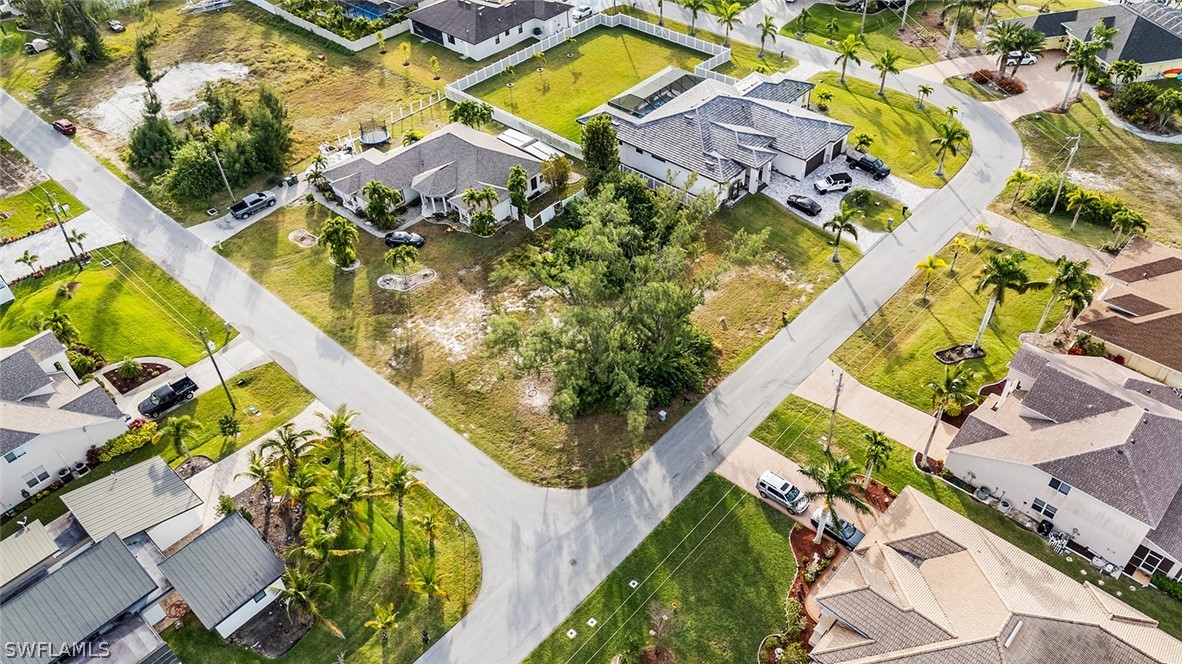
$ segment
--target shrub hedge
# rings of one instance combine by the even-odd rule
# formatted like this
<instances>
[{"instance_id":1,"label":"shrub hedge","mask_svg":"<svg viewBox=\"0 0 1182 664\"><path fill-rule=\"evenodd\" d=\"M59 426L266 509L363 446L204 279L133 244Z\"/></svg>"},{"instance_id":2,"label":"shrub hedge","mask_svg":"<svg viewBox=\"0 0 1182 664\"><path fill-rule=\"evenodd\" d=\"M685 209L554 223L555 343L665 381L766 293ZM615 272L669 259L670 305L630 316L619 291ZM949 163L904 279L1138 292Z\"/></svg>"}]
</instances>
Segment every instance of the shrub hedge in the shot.
<instances>
[{"instance_id":1,"label":"shrub hedge","mask_svg":"<svg viewBox=\"0 0 1182 664\"><path fill-rule=\"evenodd\" d=\"M157 432L157 425L154 421L136 420L131 423L127 432L109 440L100 447L98 457L101 462L106 462L116 457L136 450L152 442Z\"/></svg>"}]
</instances>

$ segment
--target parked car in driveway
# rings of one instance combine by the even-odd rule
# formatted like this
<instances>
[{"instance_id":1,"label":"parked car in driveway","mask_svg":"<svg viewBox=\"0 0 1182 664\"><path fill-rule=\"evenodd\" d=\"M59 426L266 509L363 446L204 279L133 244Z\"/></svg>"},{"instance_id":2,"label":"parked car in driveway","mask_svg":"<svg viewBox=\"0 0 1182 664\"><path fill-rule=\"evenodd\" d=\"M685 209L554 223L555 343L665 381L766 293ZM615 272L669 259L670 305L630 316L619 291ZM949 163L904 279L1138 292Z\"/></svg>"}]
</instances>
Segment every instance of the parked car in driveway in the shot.
<instances>
[{"instance_id":1,"label":"parked car in driveway","mask_svg":"<svg viewBox=\"0 0 1182 664\"><path fill-rule=\"evenodd\" d=\"M845 152L847 164L854 168L866 171L876 180L881 180L890 175L891 169L880 159L868 153L860 152L851 148Z\"/></svg>"},{"instance_id":2,"label":"parked car in driveway","mask_svg":"<svg viewBox=\"0 0 1182 664\"><path fill-rule=\"evenodd\" d=\"M394 231L385 236L384 241L387 246L392 248L394 247L408 245L417 248L423 247L425 243L425 238L418 234L404 231Z\"/></svg>"},{"instance_id":3,"label":"parked car in driveway","mask_svg":"<svg viewBox=\"0 0 1182 664\"><path fill-rule=\"evenodd\" d=\"M821 193L828 193L832 191L847 191L852 187L853 179L849 173L843 172L839 172L827 176L814 182L814 186L817 191Z\"/></svg>"},{"instance_id":4,"label":"parked car in driveway","mask_svg":"<svg viewBox=\"0 0 1182 664\"><path fill-rule=\"evenodd\" d=\"M591 17L594 12L593 8L588 5L582 5L577 7L573 10L571 15L573 20L583 20Z\"/></svg>"},{"instance_id":5,"label":"parked car in driveway","mask_svg":"<svg viewBox=\"0 0 1182 664\"><path fill-rule=\"evenodd\" d=\"M797 487L769 470L762 473L757 482L756 486L760 496L783 507L793 514L800 514L807 510L809 503L808 497Z\"/></svg>"},{"instance_id":6,"label":"parked car in driveway","mask_svg":"<svg viewBox=\"0 0 1182 664\"><path fill-rule=\"evenodd\" d=\"M76 134L77 128L69 119L59 119L52 123L53 128L59 133L66 136L72 136Z\"/></svg>"},{"instance_id":7,"label":"parked car in driveway","mask_svg":"<svg viewBox=\"0 0 1182 664\"><path fill-rule=\"evenodd\" d=\"M112 19L107 22L108 28L113 32L120 33L124 32L126 29L124 25L120 21L116 19Z\"/></svg>"},{"instance_id":8,"label":"parked car in driveway","mask_svg":"<svg viewBox=\"0 0 1182 664\"><path fill-rule=\"evenodd\" d=\"M273 193L267 192L257 192L246 196L240 201L230 207L230 214L236 219L246 219L256 212L268 207L276 205L277 201Z\"/></svg>"},{"instance_id":9,"label":"parked car in driveway","mask_svg":"<svg viewBox=\"0 0 1182 664\"><path fill-rule=\"evenodd\" d=\"M47 40L39 38L35 38L24 44L24 50L27 55L34 55L46 51L51 47Z\"/></svg>"},{"instance_id":10,"label":"parked car in driveway","mask_svg":"<svg viewBox=\"0 0 1182 664\"><path fill-rule=\"evenodd\" d=\"M198 388L197 384L188 376L184 376L178 380L156 389L144 400L138 406L138 411L145 417L155 419L159 417L184 401L192 399Z\"/></svg>"},{"instance_id":11,"label":"parked car in driveway","mask_svg":"<svg viewBox=\"0 0 1182 664\"><path fill-rule=\"evenodd\" d=\"M786 203L788 206L803 212L810 216L817 216L822 210L821 205L813 199L806 196L796 194L787 196Z\"/></svg>"},{"instance_id":12,"label":"parked car in driveway","mask_svg":"<svg viewBox=\"0 0 1182 664\"><path fill-rule=\"evenodd\" d=\"M1036 54L1019 51L1011 51L1007 54L1006 67L1012 67L1019 63L1023 66L1029 66L1037 63L1038 59Z\"/></svg>"},{"instance_id":13,"label":"parked car in driveway","mask_svg":"<svg viewBox=\"0 0 1182 664\"><path fill-rule=\"evenodd\" d=\"M858 529L851 523L831 513L829 520L825 525L825 534L834 539L852 551L864 537L864 533ZM809 519L816 530L824 508L817 508Z\"/></svg>"}]
</instances>

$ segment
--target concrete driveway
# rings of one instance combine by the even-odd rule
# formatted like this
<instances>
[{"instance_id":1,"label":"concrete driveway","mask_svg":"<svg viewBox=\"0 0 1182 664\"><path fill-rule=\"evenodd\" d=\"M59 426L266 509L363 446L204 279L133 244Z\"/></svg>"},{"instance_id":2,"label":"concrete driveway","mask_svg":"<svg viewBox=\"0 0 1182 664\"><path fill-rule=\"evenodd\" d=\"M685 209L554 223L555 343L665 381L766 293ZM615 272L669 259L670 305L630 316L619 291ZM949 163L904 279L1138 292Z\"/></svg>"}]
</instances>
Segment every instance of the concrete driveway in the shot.
<instances>
[{"instance_id":1,"label":"concrete driveway","mask_svg":"<svg viewBox=\"0 0 1182 664\"><path fill-rule=\"evenodd\" d=\"M850 169L843 158L822 165L802 181L773 171L771 183L763 189L762 193L772 198L778 204L813 226L820 227L840 211L840 204L846 194L839 192L821 194L813 187L814 182L831 174L840 172L849 173L854 180L853 188L864 188L899 200L913 210L935 191L921 187L893 175L877 182L865 171ZM821 204L823 210L818 215L811 217L786 205L785 200L791 193L807 196ZM857 240L852 240L864 254L886 234L860 228Z\"/></svg>"},{"instance_id":2,"label":"concrete driveway","mask_svg":"<svg viewBox=\"0 0 1182 664\"><path fill-rule=\"evenodd\" d=\"M53 227L0 247L0 273L10 280L25 276L36 271L16 261L26 250L39 257L38 265L50 266L73 256L60 228ZM74 230L85 233L86 237L82 244L84 249L88 251L122 242L124 237L119 231L108 224L95 211L86 211L64 224L67 234Z\"/></svg>"},{"instance_id":3,"label":"concrete driveway","mask_svg":"<svg viewBox=\"0 0 1182 664\"><path fill-rule=\"evenodd\" d=\"M986 103L988 107L1012 122L1022 116L1046 110L1060 103L1065 94L1071 74L1068 68L1056 71L1055 67L1062 61L1065 55L1063 51L1055 50L1040 55L1037 64L1019 67L1017 77L1027 85L1027 91L1017 96ZM981 68L997 69L997 60L992 56L973 56L946 60L908 70L908 74L939 84L950 77L967 75Z\"/></svg>"}]
</instances>

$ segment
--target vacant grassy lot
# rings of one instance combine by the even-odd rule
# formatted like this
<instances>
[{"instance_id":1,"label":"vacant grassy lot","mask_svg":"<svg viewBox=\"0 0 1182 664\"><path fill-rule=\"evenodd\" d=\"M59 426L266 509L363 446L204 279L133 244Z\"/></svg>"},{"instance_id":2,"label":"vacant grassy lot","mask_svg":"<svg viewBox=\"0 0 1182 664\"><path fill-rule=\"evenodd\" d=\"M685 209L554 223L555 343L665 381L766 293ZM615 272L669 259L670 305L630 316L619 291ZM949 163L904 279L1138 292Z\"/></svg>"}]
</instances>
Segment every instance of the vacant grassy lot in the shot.
<instances>
[{"instance_id":1,"label":"vacant grassy lot","mask_svg":"<svg viewBox=\"0 0 1182 664\"><path fill-rule=\"evenodd\" d=\"M49 220L53 219L52 215L47 217L36 214L36 210L38 203L48 205L50 201L49 194L54 194L59 205L68 206L69 210L60 213L65 222L88 210L85 206L78 201L55 181L46 181L28 190L0 200L0 216L8 215L6 219L0 219L0 238L24 236L27 232L36 230Z\"/></svg>"},{"instance_id":2,"label":"vacant grassy lot","mask_svg":"<svg viewBox=\"0 0 1182 664\"><path fill-rule=\"evenodd\" d=\"M930 141L937 136L937 127L949 119L942 108L927 103L922 111L916 107L917 98L888 89L883 97L877 94L877 85L849 77L844 85L838 82L839 74L831 71L813 76L810 81L818 84L812 95L814 100L819 92L827 91L833 94L833 100L829 102L828 116L854 126L849 139L864 132L875 140L868 150L892 167L892 174L926 187L939 187L956 174L968 159L971 145L963 145L959 155L947 157L945 161L945 178L935 176L938 160Z\"/></svg>"},{"instance_id":3,"label":"vacant grassy lot","mask_svg":"<svg viewBox=\"0 0 1182 664\"><path fill-rule=\"evenodd\" d=\"M1143 213L1150 222L1148 237L1175 243L1182 241L1182 215L1177 214L1182 204L1182 145L1146 141L1108 122L1093 98L1085 97L1085 102L1074 104L1066 114L1042 113L1021 118L1014 123L1025 145L1024 168L1040 173L1050 169L1061 169L1067 153L1061 148L1067 136L1081 135L1080 147L1074 159L1069 177L1074 182L1087 188L1115 195ZM1096 246L1100 237L1076 238L1067 231L1071 216L1060 216L1050 219L1034 214L1028 209L1016 218L1037 228ZM994 209L1007 215L1009 198L1003 194Z\"/></svg>"},{"instance_id":4,"label":"vacant grassy lot","mask_svg":"<svg viewBox=\"0 0 1182 664\"><path fill-rule=\"evenodd\" d=\"M44 278L23 280L12 287L17 300L0 309L0 345L13 345L33 334L26 323L36 314L59 309L68 314L80 333L81 341L97 349L111 363L126 357L159 356L169 358L187 366L204 356L196 330L203 327L220 336L225 322L193 295L131 245L114 245L94 252L94 260L79 274L73 263L52 270ZM62 286L73 292L69 298L58 295ZM103 258L113 261L111 268L100 265Z\"/></svg>"},{"instance_id":5,"label":"vacant grassy lot","mask_svg":"<svg viewBox=\"0 0 1182 664\"><path fill-rule=\"evenodd\" d=\"M944 366L933 357L933 352L961 343L972 343L982 318L989 297L974 293L983 258L971 252L962 252L952 275L945 271L935 277L929 294L930 304L925 307L920 300L925 278L918 273L833 355L833 360L865 385L921 409L930 408L930 395L925 383L943 376ZM1023 295L1007 294L1004 305L998 307L982 340L987 357L965 363L978 373L973 387L1001 380L1007 371L1005 366L1020 347L1017 334L1035 329L1049 295L1045 292L1033 291ZM1053 275L1053 263L1031 255L1025 265L1031 280L1045 280ZM1011 252L1009 247L981 243L983 252ZM1048 319L1052 325L1061 319L1063 308L1057 303ZM951 252L946 248L938 254L951 264Z\"/></svg>"},{"instance_id":6,"label":"vacant grassy lot","mask_svg":"<svg viewBox=\"0 0 1182 664\"><path fill-rule=\"evenodd\" d=\"M873 476L896 491L912 486L1067 575L1078 578L1080 569L1088 568L1088 564L1077 557L1073 563L1057 554L1036 534L1024 529L992 508L980 503L967 494L952 487L943 481L918 471L912 461L914 452L908 448L892 441L892 455L885 468L875 472ZM827 434L829 412L826 407L795 397L789 397L752 433L753 437L781 452L801 465L820 461L822 454L820 438ZM1120 599L1158 620L1162 629L1176 637L1182 637L1182 604L1152 588L1123 592ZM833 448L847 455L861 467L865 461L865 442L862 435L869 429L839 414L836 419ZM1102 588L1112 593L1127 587L1111 582Z\"/></svg>"},{"instance_id":7,"label":"vacant grassy lot","mask_svg":"<svg viewBox=\"0 0 1182 664\"><path fill-rule=\"evenodd\" d=\"M469 93L578 143L581 133L578 118L669 65L690 70L709 55L627 29L595 28L579 36L573 46L559 45L545 53L545 61L521 63L514 73L493 78L469 89Z\"/></svg>"},{"instance_id":8,"label":"vacant grassy lot","mask_svg":"<svg viewBox=\"0 0 1182 664\"><path fill-rule=\"evenodd\" d=\"M791 320L821 292L857 261L860 255L854 246L844 242L841 250L842 264L835 265L829 261L832 251L832 236L805 223L764 195L747 196L734 208L720 210L707 225L707 242L712 251L711 259L721 253L739 228L754 233L771 229L766 248L768 261L761 265L736 268L723 276L718 287L707 296L707 302L695 312L694 321L709 332L723 351L722 364L724 373L732 371L782 328L782 313Z\"/></svg>"},{"instance_id":9,"label":"vacant grassy lot","mask_svg":"<svg viewBox=\"0 0 1182 664\"><path fill-rule=\"evenodd\" d=\"M889 10L866 15L862 46L858 56L868 65L889 47L899 52L902 58L899 64L901 68L913 67L934 63L940 59L943 50L928 46L911 46L901 41L897 33L901 22L901 16ZM850 34L858 35L862 24L862 14L840 10L835 5L818 3L808 7L810 17L803 37L797 35L801 30L800 20L795 20L782 27L781 34L785 37L799 39L808 43L831 48L831 41L838 41ZM912 26L925 8L938 12L938 3L914 2L909 11ZM837 22L838 30L832 33L826 28L832 20Z\"/></svg>"},{"instance_id":10,"label":"vacant grassy lot","mask_svg":"<svg viewBox=\"0 0 1182 664\"><path fill-rule=\"evenodd\" d=\"M784 628L784 601L796 571L788 537L794 524L788 517L717 475L708 476L525 661L538 663L567 662L608 662L616 653L625 655L622 661L635 662L639 649L651 642L647 605L654 601L669 609L675 603L676 626L667 644L681 663L747 662L765 636ZM577 637L568 639L567 629L576 629ZM599 620L594 628L586 624L589 617ZM628 585L631 579L641 582L635 590Z\"/></svg>"},{"instance_id":11,"label":"vacant grassy lot","mask_svg":"<svg viewBox=\"0 0 1182 664\"><path fill-rule=\"evenodd\" d=\"M390 498L374 498L362 518L364 528L351 528L336 545L343 549L359 548L361 552L331 559L321 580L329 585L316 595L319 608L345 632L343 641L320 626L315 626L289 652L277 659L266 659L252 652L226 643L213 632L206 630L190 615L181 629L169 629L162 635L183 661L228 664L261 664L268 661L286 664L322 664L335 661L341 653L351 662L379 663L411 662L423 652L418 630L425 629L436 640L466 613L480 586L481 570L478 547L467 525L458 519L458 515L423 486L406 498L404 523L398 523L396 501ZM436 567L442 574L441 585L450 597L431 601L409 591L405 584L410 566L429 559L427 537L410 519L422 514L433 514L441 526L436 543ZM349 471L365 475L364 459L372 459L375 478L387 475L389 458L365 439L354 447L349 459ZM400 626L390 632L388 644L383 645L377 632L363 625L372 618L375 604L394 604Z\"/></svg>"}]
</instances>

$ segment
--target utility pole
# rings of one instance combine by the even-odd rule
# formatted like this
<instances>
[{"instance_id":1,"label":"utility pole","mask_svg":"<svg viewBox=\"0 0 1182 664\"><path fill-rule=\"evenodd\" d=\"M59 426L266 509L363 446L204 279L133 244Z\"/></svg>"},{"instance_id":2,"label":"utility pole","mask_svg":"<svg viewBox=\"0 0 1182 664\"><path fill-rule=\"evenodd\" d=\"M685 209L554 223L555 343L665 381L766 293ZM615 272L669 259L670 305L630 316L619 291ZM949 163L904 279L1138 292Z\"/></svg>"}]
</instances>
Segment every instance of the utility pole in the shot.
<instances>
[{"instance_id":1,"label":"utility pole","mask_svg":"<svg viewBox=\"0 0 1182 664\"><path fill-rule=\"evenodd\" d=\"M212 363L225 392L232 410L232 414L236 414L236 405L234 401L214 356L212 346L215 344L207 339L208 333L207 327L198 329L202 344L206 351L208 356Z\"/></svg>"},{"instance_id":2,"label":"utility pole","mask_svg":"<svg viewBox=\"0 0 1182 664\"><path fill-rule=\"evenodd\" d=\"M1057 188L1053 202L1048 214L1054 214L1064 185L1067 179L1067 175L1071 167L1072 161L1080 145L1081 134L1077 134L1076 136L1071 138L1074 142L1069 152L1068 158Z\"/></svg>"},{"instance_id":3,"label":"utility pole","mask_svg":"<svg viewBox=\"0 0 1182 664\"><path fill-rule=\"evenodd\" d=\"M222 179L230 195L232 205L237 202L236 196L232 190L218 156L216 150L211 150L212 153L219 170Z\"/></svg>"},{"instance_id":4,"label":"utility pole","mask_svg":"<svg viewBox=\"0 0 1182 664\"><path fill-rule=\"evenodd\" d=\"M838 372L834 380L835 395L830 417L828 435L825 441L824 450L828 454L834 434L835 426L835 419L839 400L843 385L844 372Z\"/></svg>"},{"instance_id":5,"label":"utility pole","mask_svg":"<svg viewBox=\"0 0 1182 664\"><path fill-rule=\"evenodd\" d=\"M42 187L42 192L50 199L50 207L58 226L61 231L80 273L82 269L81 261L76 253L65 229L64 224L59 213L59 206L56 200L56 194L47 191Z\"/></svg>"},{"instance_id":6,"label":"utility pole","mask_svg":"<svg viewBox=\"0 0 1182 664\"><path fill-rule=\"evenodd\" d=\"M861 24L859 33L859 37L864 39L864 31L866 18L869 4L870 0L863 0L862 5L862 9Z\"/></svg>"}]
</instances>

